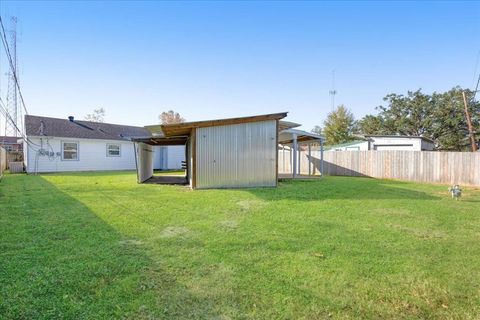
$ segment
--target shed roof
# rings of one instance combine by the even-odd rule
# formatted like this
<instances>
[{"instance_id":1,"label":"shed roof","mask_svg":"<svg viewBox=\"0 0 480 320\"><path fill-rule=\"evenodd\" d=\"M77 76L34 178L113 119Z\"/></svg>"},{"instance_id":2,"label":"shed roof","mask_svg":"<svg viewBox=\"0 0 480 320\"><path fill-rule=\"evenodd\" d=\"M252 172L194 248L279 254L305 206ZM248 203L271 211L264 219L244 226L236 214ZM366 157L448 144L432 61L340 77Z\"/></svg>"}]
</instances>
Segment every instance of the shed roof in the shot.
<instances>
[{"instance_id":1,"label":"shed roof","mask_svg":"<svg viewBox=\"0 0 480 320\"><path fill-rule=\"evenodd\" d=\"M98 139L115 140L130 140L131 137L139 136L146 137L151 135L150 132L143 127L139 127L113 124L78 120L72 120L29 115L25 115L25 127L27 136L46 136L72 138Z\"/></svg>"},{"instance_id":2,"label":"shed roof","mask_svg":"<svg viewBox=\"0 0 480 320\"><path fill-rule=\"evenodd\" d=\"M153 125L144 127L148 130L155 136L161 137L184 136L188 136L193 128L197 128L219 126L262 121L273 120L279 120L284 118L287 116L287 112L268 114L244 117L210 120L191 122L186 122L173 124ZM283 122L283 126L286 128L288 127L297 126L297 123L287 122Z\"/></svg>"},{"instance_id":3,"label":"shed roof","mask_svg":"<svg viewBox=\"0 0 480 320\"><path fill-rule=\"evenodd\" d=\"M314 133L296 129L289 128L291 129L282 130L279 135L279 143L284 144L289 144L293 142L294 136L295 134L297 138L297 142L304 142L318 140L324 140L326 139L322 136Z\"/></svg>"}]
</instances>

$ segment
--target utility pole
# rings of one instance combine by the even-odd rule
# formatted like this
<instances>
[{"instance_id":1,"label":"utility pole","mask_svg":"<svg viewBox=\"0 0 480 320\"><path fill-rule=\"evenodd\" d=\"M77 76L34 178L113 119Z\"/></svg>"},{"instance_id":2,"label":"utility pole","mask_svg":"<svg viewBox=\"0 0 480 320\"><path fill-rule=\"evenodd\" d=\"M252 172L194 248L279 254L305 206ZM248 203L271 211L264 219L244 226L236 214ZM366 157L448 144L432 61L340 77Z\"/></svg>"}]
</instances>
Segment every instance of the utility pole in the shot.
<instances>
[{"instance_id":1,"label":"utility pole","mask_svg":"<svg viewBox=\"0 0 480 320\"><path fill-rule=\"evenodd\" d=\"M466 96L465 91L462 91L463 98L465 111L468 128L471 145L472 152L473 152L477 151L477 147L475 139L474 132L471 120L470 114L468 109L468 105Z\"/></svg>"},{"instance_id":2,"label":"utility pole","mask_svg":"<svg viewBox=\"0 0 480 320\"><path fill-rule=\"evenodd\" d=\"M329 93L331 96L331 111L333 112L335 108L335 96L337 92L335 89L335 68L332 72L332 90L329 91Z\"/></svg>"},{"instance_id":3,"label":"utility pole","mask_svg":"<svg viewBox=\"0 0 480 320\"><path fill-rule=\"evenodd\" d=\"M21 120L22 117L21 112L18 107L18 95L17 86L18 76L17 47L17 35L16 31L17 19L16 17L11 17L11 39L10 48L12 57L13 68L15 69L9 71L8 76L8 87L6 103L7 111L10 116L11 120L5 119L5 136L13 136L18 137L22 133L17 131L18 126L20 129L19 123L23 123Z\"/></svg>"}]
</instances>

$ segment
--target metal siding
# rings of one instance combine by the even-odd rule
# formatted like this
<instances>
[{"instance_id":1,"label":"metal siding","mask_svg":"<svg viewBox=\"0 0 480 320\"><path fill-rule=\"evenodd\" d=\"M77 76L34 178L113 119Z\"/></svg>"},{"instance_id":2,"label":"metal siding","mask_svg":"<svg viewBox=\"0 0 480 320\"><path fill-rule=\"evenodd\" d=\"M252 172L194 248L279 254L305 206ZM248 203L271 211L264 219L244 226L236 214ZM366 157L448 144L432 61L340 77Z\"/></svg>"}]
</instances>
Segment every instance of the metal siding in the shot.
<instances>
[{"instance_id":1,"label":"metal siding","mask_svg":"<svg viewBox=\"0 0 480 320\"><path fill-rule=\"evenodd\" d=\"M138 176L139 182L143 182L153 176L153 150L152 146L142 143L137 143L137 153L138 157L137 161L138 169Z\"/></svg>"},{"instance_id":2,"label":"metal siding","mask_svg":"<svg viewBox=\"0 0 480 320\"><path fill-rule=\"evenodd\" d=\"M186 146L183 145L179 146L167 146L167 169L181 169L182 167L182 161L185 161L185 147Z\"/></svg>"},{"instance_id":3,"label":"metal siding","mask_svg":"<svg viewBox=\"0 0 480 320\"><path fill-rule=\"evenodd\" d=\"M265 121L231 125L200 128L196 128L197 138L196 148L197 158L197 188L220 188L253 187L276 186L276 125L276 120Z\"/></svg>"}]
</instances>

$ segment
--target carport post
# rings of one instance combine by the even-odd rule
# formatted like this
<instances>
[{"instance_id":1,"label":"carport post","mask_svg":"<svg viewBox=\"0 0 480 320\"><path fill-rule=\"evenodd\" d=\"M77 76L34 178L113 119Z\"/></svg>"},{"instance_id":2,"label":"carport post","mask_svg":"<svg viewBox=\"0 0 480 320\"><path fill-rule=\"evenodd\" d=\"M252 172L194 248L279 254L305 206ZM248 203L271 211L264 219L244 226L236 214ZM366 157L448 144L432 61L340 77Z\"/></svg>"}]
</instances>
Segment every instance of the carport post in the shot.
<instances>
[{"instance_id":1,"label":"carport post","mask_svg":"<svg viewBox=\"0 0 480 320\"><path fill-rule=\"evenodd\" d=\"M297 165L297 147L298 149L297 142L297 134L293 133L293 157L292 174L292 178L294 178L296 177Z\"/></svg>"},{"instance_id":2,"label":"carport post","mask_svg":"<svg viewBox=\"0 0 480 320\"><path fill-rule=\"evenodd\" d=\"M323 178L324 174L324 157L323 150L324 152L323 147L323 139L319 139L320 141L320 147L321 159L320 168L321 178Z\"/></svg>"},{"instance_id":3,"label":"carport post","mask_svg":"<svg viewBox=\"0 0 480 320\"><path fill-rule=\"evenodd\" d=\"M311 173L311 144L312 143L308 142L308 174L310 177Z\"/></svg>"}]
</instances>

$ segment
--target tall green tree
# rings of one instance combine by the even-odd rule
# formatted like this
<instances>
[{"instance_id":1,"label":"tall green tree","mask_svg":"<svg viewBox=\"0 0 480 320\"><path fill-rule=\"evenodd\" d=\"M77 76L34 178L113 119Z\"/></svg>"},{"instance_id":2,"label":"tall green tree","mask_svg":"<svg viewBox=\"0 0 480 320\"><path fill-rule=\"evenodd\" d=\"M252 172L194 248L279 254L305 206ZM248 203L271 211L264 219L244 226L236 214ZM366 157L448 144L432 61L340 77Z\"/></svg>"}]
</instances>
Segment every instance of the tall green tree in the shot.
<instances>
[{"instance_id":1,"label":"tall green tree","mask_svg":"<svg viewBox=\"0 0 480 320\"><path fill-rule=\"evenodd\" d=\"M472 99L474 93L457 86L446 92L434 93L430 95L424 94L419 90L407 93L407 95L389 94L384 99L388 105L378 107L379 115L367 115L358 122L359 132L363 134L380 134L424 136L433 139L437 150L469 151L468 128L464 108L462 92L465 91L469 101L468 107L472 120L473 127L477 130L476 134L477 142L480 138L480 105L478 101Z\"/></svg>"},{"instance_id":2,"label":"tall green tree","mask_svg":"<svg viewBox=\"0 0 480 320\"><path fill-rule=\"evenodd\" d=\"M364 116L361 120L357 121L357 133L366 135L381 134L385 134L383 119L383 118L379 116L369 115Z\"/></svg>"},{"instance_id":3,"label":"tall green tree","mask_svg":"<svg viewBox=\"0 0 480 320\"><path fill-rule=\"evenodd\" d=\"M384 99L388 104L387 106L379 106L380 114L382 125L385 131L394 134L417 136L427 136L431 135L430 130L433 124L433 118L432 116L434 108L431 97L421 92L421 89L413 92L409 91L406 96L402 95L392 94L387 95Z\"/></svg>"},{"instance_id":4,"label":"tall green tree","mask_svg":"<svg viewBox=\"0 0 480 320\"><path fill-rule=\"evenodd\" d=\"M468 128L462 93L464 90L459 87L456 87L444 93L433 93L432 98L435 108L432 116L435 120L431 129L431 134L436 143L438 149L442 150L463 151L471 151ZM480 102L472 100L473 94L470 90L465 90L466 96L469 98L468 109L471 116L473 126L476 131L476 140L478 141L480 137Z\"/></svg>"},{"instance_id":5,"label":"tall green tree","mask_svg":"<svg viewBox=\"0 0 480 320\"><path fill-rule=\"evenodd\" d=\"M355 128L355 120L353 114L344 105L340 105L333 111L328 114L327 118L324 123L324 134L326 139L326 143L330 145L347 142L353 140L352 134Z\"/></svg>"}]
</instances>

